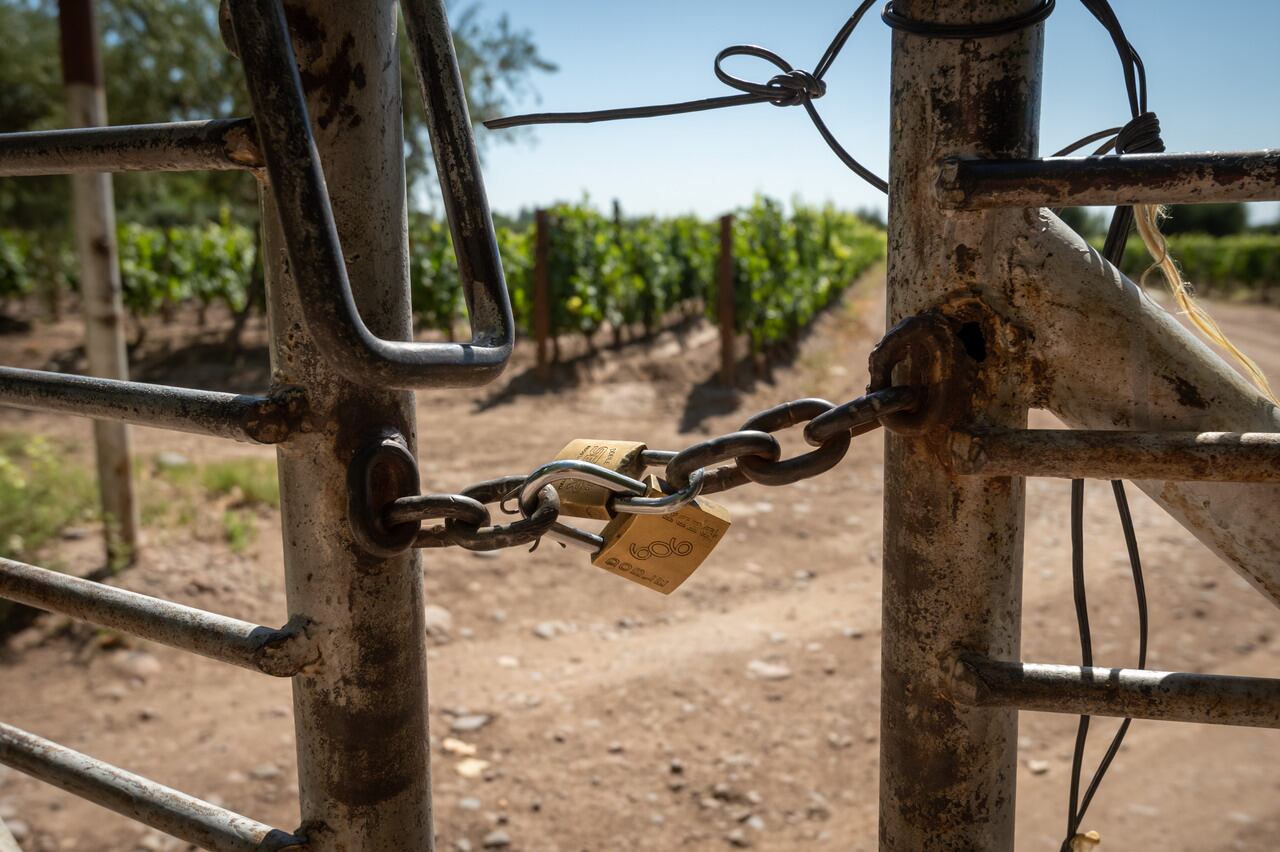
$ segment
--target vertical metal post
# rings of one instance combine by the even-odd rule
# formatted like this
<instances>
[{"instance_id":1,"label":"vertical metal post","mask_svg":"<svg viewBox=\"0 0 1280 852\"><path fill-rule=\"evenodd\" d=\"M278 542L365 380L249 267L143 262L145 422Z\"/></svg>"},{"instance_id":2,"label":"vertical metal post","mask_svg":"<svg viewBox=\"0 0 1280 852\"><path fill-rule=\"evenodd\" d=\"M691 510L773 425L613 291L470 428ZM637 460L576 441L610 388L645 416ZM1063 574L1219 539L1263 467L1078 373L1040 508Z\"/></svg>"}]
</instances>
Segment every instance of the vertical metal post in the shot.
<instances>
[{"instance_id":1,"label":"vertical metal post","mask_svg":"<svg viewBox=\"0 0 1280 852\"><path fill-rule=\"evenodd\" d=\"M736 341L733 263L733 214L727 214L720 219L720 247L717 290L717 311L720 335L720 349L721 359L720 380L722 385L732 387L736 382Z\"/></svg>"},{"instance_id":2,"label":"vertical metal post","mask_svg":"<svg viewBox=\"0 0 1280 852\"><path fill-rule=\"evenodd\" d=\"M416 447L414 394L349 383L332 370L305 330L296 285L291 279L276 206L267 199L263 214L272 365L274 381L303 386L311 406L311 431L296 436L278 449L287 597L291 614L308 617L321 654L315 671L294 677L294 704L303 827L315 852L368 852L392 849L433 849L429 771L423 582L416 550L388 560L364 554L354 542L347 518L347 472L354 453L374 434L389 428L398 430ZM309 110L357 306L374 335L393 340L411 340L400 85L394 0L296 0L286 4Z\"/></svg>"},{"instance_id":3,"label":"vertical metal post","mask_svg":"<svg viewBox=\"0 0 1280 852\"><path fill-rule=\"evenodd\" d=\"M73 174L71 178L75 240L80 270L82 310L85 324L85 343L89 373L101 378L128 379L128 374L112 180L108 173ZM92 127L107 125L106 101L91 0L59 0L59 16L62 64L69 126ZM98 486L107 528L107 551L112 558L127 557L135 551L138 539L138 514L134 496L130 435L125 423L94 420L94 430Z\"/></svg>"},{"instance_id":4,"label":"vertical metal post","mask_svg":"<svg viewBox=\"0 0 1280 852\"><path fill-rule=\"evenodd\" d=\"M938 463L933 451L946 433L912 438L889 433L886 439L880 795L880 849L885 850L982 850L1006 852L1013 849L1017 715L1012 709L967 709L950 701L948 678L958 652L971 651L999 659L1018 659L1024 490L1021 478L958 478ZM964 324L964 341L978 373L965 417L994 426L1024 427L1027 408L999 333L999 322L974 295L987 287L1008 287L1009 273L996 240L998 214L942 213L933 185L940 159L954 155L1035 156L1043 36L1036 26L1014 34L978 40L940 40L895 32L893 41L888 292L888 323L934 308ZM998 21L1032 7L1032 0L895 0L897 11L915 20L952 24Z\"/></svg>"},{"instance_id":5,"label":"vertical metal post","mask_svg":"<svg viewBox=\"0 0 1280 852\"><path fill-rule=\"evenodd\" d=\"M549 257L550 217L548 211L539 208L535 215L535 258L533 290L533 316L536 347L536 368L538 377L543 380L550 379L550 363L549 340L551 336L551 315L549 273Z\"/></svg>"}]
</instances>

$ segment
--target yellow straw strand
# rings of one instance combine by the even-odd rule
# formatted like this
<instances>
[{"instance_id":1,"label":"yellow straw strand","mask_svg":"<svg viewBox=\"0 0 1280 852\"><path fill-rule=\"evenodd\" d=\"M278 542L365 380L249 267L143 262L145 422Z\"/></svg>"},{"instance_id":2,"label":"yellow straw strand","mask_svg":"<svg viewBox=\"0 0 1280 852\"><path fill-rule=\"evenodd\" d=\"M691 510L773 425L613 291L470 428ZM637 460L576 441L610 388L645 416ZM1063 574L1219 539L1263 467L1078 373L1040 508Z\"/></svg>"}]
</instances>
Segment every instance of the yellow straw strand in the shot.
<instances>
[{"instance_id":1,"label":"yellow straw strand","mask_svg":"<svg viewBox=\"0 0 1280 852\"><path fill-rule=\"evenodd\" d=\"M1159 219L1164 211L1157 205L1137 205L1134 209L1137 229L1154 262L1141 275L1140 284L1145 287L1150 273L1159 269L1178 307L1205 338L1226 350L1244 369L1251 380L1273 403L1280 404L1264 373L1252 359L1232 343L1209 313L1199 305L1169 252L1167 242L1159 227Z\"/></svg>"}]
</instances>

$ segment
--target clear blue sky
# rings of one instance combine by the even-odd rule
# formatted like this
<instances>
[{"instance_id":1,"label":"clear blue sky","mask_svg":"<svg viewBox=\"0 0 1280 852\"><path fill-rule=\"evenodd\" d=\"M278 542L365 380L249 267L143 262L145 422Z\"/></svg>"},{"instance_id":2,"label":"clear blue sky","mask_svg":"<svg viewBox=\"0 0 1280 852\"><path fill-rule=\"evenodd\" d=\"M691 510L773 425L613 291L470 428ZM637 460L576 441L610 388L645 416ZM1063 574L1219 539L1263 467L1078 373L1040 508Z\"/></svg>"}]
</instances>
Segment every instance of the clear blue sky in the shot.
<instances>
[{"instance_id":1,"label":"clear blue sky","mask_svg":"<svg viewBox=\"0 0 1280 852\"><path fill-rule=\"evenodd\" d=\"M884 207L883 197L852 174L829 152L801 109L760 104L692 115L600 124L533 128L512 145L489 142L485 155L487 185L493 208L505 212L588 195L601 208L617 197L631 213L693 212L711 217L748 202L756 192L814 203L832 201L843 207ZM480 0L484 17L507 13L514 27L530 30L543 54L559 65L559 72L536 76L538 99L521 103L519 111L581 110L682 100L730 93L712 74L712 57L730 43L754 43L770 48L798 67L811 69L857 0L794 0L786 5L762 0ZM1202 0L1112 0L1148 70L1150 104L1160 117L1169 150L1236 150L1280 146L1280 64L1274 39L1280 31L1280 0L1242 0L1222 5ZM1107 35L1076 0L1060 0L1047 25L1041 148L1048 152L1092 131L1119 124L1128 118L1120 65ZM878 19L878 10L868 14L828 76L829 92L817 105L834 133L854 155L882 175L887 163L890 31ZM751 79L767 79L773 72L766 63L740 57L729 70ZM1277 218L1277 205L1251 205L1254 220Z\"/></svg>"}]
</instances>

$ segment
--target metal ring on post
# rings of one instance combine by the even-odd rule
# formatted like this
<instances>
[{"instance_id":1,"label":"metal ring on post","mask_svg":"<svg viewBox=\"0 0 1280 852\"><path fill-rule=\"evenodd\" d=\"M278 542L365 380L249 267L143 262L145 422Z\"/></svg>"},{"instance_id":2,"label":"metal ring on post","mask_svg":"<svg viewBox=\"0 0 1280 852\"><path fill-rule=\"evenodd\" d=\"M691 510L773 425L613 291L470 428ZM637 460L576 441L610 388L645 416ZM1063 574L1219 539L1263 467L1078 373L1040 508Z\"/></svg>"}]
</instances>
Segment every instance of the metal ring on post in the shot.
<instances>
[{"instance_id":1,"label":"metal ring on post","mask_svg":"<svg viewBox=\"0 0 1280 852\"><path fill-rule=\"evenodd\" d=\"M962 347L958 332L949 319L932 311L904 319L888 331L869 356L870 381L868 389L873 393L895 386L911 386L918 397L914 409L880 416L880 421L886 428L900 434L918 436L956 418L972 389L969 377L973 363ZM895 378L895 370L904 364L907 372Z\"/></svg>"},{"instance_id":2,"label":"metal ring on post","mask_svg":"<svg viewBox=\"0 0 1280 852\"><path fill-rule=\"evenodd\" d=\"M871 392L838 406L812 419L804 428L804 440L812 446L818 447L841 434L848 434L853 438L881 426L881 418L901 412L911 413L917 405L921 395L916 388L898 386Z\"/></svg>"},{"instance_id":3,"label":"metal ring on post","mask_svg":"<svg viewBox=\"0 0 1280 852\"><path fill-rule=\"evenodd\" d=\"M852 436L841 432L817 449L790 459L771 461L749 456L738 458L738 466L751 481L768 486L785 485L826 472L840 462L849 449ZM811 420L836 408L831 402L816 398L807 398L782 404L758 413L743 424L743 430L756 429L767 432L773 432Z\"/></svg>"},{"instance_id":4,"label":"metal ring on post","mask_svg":"<svg viewBox=\"0 0 1280 852\"><path fill-rule=\"evenodd\" d=\"M726 434L694 444L676 454L666 465L666 477L672 488L681 489L688 485L694 472L722 462L728 462L751 456L772 462L781 458L781 447L775 438L765 431L745 430ZM751 481L743 472L737 463L707 471L702 490L703 495L717 493L746 484Z\"/></svg>"},{"instance_id":5,"label":"metal ring on post","mask_svg":"<svg viewBox=\"0 0 1280 852\"><path fill-rule=\"evenodd\" d=\"M686 487L658 497L614 497L609 504L609 508L615 512L630 514L648 514L659 515L672 513L696 499L703 489L706 477L705 470L697 469L692 474Z\"/></svg>"},{"instance_id":6,"label":"metal ring on post","mask_svg":"<svg viewBox=\"0 0 1280 852\"><path fill-rule=\"evenodd\" d=\"M554 489L547 486L536 494L533 510L528 517L511 523L475 528L455 519L446 519L443 534L425 539L420 535L415 547L441 547L455 544L471 551L489 551L522 545L537 541L546 534L559 516L560 500ZM486 505L500 502L519 489L524 480L522 476L509 476L478 483L464 490L462 496Z\"/></svg>"},{"instance_id":7,"label":"metal ring on post","mask_svg":"<svg viewBox=\"0 0 1280 852\"><path fill-rule=\"evenodd\" d=\"M418 532L419 521L387 523L384 513L387 507L403 497L417 494L420 486L416 460L408 448L406 439L398 431L389 430L366 442L356 454L348 468L347 482L348 500L348 520L356 543L363 550L382 559L388 559L398 555L411 547Z\"/></svg>"}]
</instances>

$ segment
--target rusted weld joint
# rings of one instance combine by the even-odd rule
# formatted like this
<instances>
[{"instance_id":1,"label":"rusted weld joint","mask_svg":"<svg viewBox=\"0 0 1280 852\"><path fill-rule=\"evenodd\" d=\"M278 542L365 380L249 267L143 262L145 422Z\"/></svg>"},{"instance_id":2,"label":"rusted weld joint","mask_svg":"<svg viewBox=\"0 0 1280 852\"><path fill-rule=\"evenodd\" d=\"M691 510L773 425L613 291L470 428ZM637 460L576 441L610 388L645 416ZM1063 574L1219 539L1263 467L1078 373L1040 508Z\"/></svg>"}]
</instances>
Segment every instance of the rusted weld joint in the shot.
<instances>
[{"instance_id":1,"label":"rusted weld joint","mask_svg":"<svg viewBox=\"0 0 1280 852\"><path fill-rule=\"evenodd\" d=\"M867 391L876 392L897 386L914 388L919 399L912 410L886 414L879 418L885 428L902 435L919 436L957 422L964 413L976 374L961 341L959 327L952 319L931 311L904 319L888 331L869 356L870 381Z\"/></svg>"},{"instance_id":2,"label":"rusted weld joint","mask_svg":"<svg viewBox=\"0 0 1280 852\"><path fill-rule=\"evenodd\" d=\"M409 448L407 440L398 430L389 428L376 433L357 451L348 469L348 518L355 541L362 550L380 559L391 559L412 547L421 525L418 521L388 525L383 518L388 506L399 498L419 494L420 479L416 460Z\"/></svg>"},{"instance_id":3,"label":"rusted weld joint","mask_svg":"<svg viewBox=\"0 0 1280 852\"><path fill-rule=\"evenodd\" d=\"M314 671L320 662L321 656L319 646L309 633L310 620L304 616L295 616L282 628L275 630L263 628L260 635L261 641L253 656L256 667L265 674L278 677L290 677Z\"/></svg>"},{"instance_id":4,"label":"rusted weld joint","mask_svg":"<svg viewBox=\"0 0 1280 852\"><path fill-rule=\"evenodd\" d=\"M295 386L282 386L274 389L266 396L258 398L244 410L242 425L246 436L256 442L264 444L277 444L286 441L291 435L308 430L307 416L309 412L308 400L302 388Z\"/></svg>"},{"instance_id":5,"label":"rusted weld joint","mask_svg":"<svg viewBox=\"0 0 1280 852\"><path fill-rule=\"evenodd\" d=\"M260 177L265 177L265 161L263 157L254 119L249 118L228 129L223 137L227 159L250 169Z\"/></svg>"}]
</instances>

